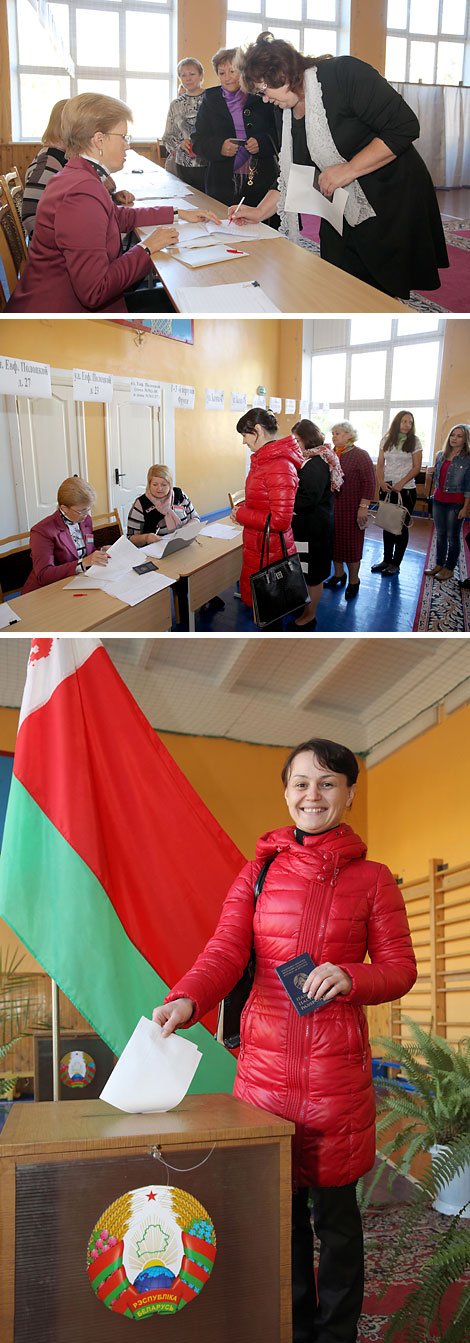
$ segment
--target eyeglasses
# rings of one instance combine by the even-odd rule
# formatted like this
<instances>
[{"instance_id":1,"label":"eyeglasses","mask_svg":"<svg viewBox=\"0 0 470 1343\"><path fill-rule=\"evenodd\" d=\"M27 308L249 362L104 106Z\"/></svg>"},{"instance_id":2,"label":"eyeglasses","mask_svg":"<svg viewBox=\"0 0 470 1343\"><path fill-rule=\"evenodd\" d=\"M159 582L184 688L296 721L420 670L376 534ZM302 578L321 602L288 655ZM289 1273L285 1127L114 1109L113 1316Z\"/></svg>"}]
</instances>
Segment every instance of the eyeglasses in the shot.
<instances>
[{"instance_id":1,"label":"eyeglasses","mask_svg":"<svg viewBox=\"0 0 470 1343\"><path fill-rule=\"evenodd\" d=\"M102 133L109 136L111 135L118 136L123 139L124 142L129 146L132 141L132 137L129 133L125 134L114 132L108 133Z\"/></svg>"}]
</instances>

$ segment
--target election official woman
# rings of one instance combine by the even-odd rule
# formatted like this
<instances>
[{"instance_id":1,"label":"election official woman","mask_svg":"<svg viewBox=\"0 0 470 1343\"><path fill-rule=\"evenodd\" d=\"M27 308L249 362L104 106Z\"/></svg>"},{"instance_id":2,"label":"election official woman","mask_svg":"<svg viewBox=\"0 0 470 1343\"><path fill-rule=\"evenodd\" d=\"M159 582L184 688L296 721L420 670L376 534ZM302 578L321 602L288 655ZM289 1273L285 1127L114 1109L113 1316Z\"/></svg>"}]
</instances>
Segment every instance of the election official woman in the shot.
<instances>
[{"instance_id":1,"label":"election official woman","mask_svg":"<svg viewBox=\"0 0 470 1343\"><path fill-rule=\"evenodd\" d=\"M31 528L30 538L32 570L22 590L23 594L63 579L70 578L96 564L104 566L108 563L106 552L100 549L95 550L92 527L91 510L96 500L96 491L88 482L77 477L69 477L60 484L57 495L58 507L54 513L42 519Z\"/></svg>"},{"instance_id":2,"label":"election official woman","mask_svg":"<svg viewBox=\"0 0 470 1343\"><path fill-rule=\"evenodd\" d=\"M356 1182L375 1162L375 1105L367 1024L362 1006L390 1001L408 993L417 976L403 896L387 866L367 860L365 843L342 818L353 802L358 774L357 760L346 746L317 737L297 746L288 757L281 776L292 824L264 834L257 843L255 858L245 864L226 897L217 929L191 969L177 982L153 1016L165 1034L198 1021L232 990L243 972L254 939L256 971L252 990L242 1015L241 1040L234 1091L235 1096L294 1123L292 1266L294 1343L355 1343L363 1296L363 1246L361 1221L356 1201ZM307 953L316 968L307 970L303 990L307 1012L297 1013L275 969ZM308 1190L312 1191L314 1229L321 1246L316 1293ZM269 865L254 912L254 885L268 859Z\"/></svg>"}]
</instances>

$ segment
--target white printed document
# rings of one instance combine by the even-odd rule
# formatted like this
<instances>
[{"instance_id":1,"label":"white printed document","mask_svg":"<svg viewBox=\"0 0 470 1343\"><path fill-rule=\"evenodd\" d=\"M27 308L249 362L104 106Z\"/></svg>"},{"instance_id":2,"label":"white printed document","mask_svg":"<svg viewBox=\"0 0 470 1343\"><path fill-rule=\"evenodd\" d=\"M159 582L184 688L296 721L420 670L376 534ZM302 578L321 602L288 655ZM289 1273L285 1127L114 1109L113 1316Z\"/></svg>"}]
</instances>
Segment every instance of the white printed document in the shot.
<instances>
[{"instance_id":1,"label":"white printed document","mask_svg":"<svg viewBox=\"0 0 470 1343\"><path fill-rule=\"evenodd\" d=\"M162 574L155 568L153 573L139 574L133 570L123 575L115 582L106 585L105 591L110 596L115 597L130 606L135 606L157 592L171 585L174 580Z\"/></svg>"},{"instance_id":2,"label":"white printed document","mask_svg":"<svg viewBox=\"0 0 470 1343\"><path fill-rule=\"evenodd\" d=\"M107 550L107 565L94 564L88 567L84 574L75 576L66 586L81 590L86 590L92 588L106 588L112 583L131 570L135 564L139 563L139 550L126 536L120 536Z\"/></svg>"},{"instance_id":3,"label":"white printed document","mask_svg":"<svg viewBox=\"0 0 470 1343\"><path fill-rule=\"evenodd\" d=\"M180 288L175 291L175 301L180 312L211 313L258 313L280 312L279 308L273 303L256 280L232 284L186 288Z\"/></svg>"},{"instance_id":4,"label":"white printed document","mask_svg":"<svg viewBox=\"0 0 470 1343\"><path fill-rule=\"evenodd\" d=\"M161 1026L142 1016L99 1097L106 1102L127 1113L163 1113L172 1109L182 1101L188 1090L202 1057L201 1053L193 1042L174 1033L163 1038Z\"/></svg>"},{"instance_id":5,"label":"white printed document","mask_svg":"<svg viewBox=\"0 0 470 1343\"><path fill-rule=\"evenodd\" d=\"M19 622L20 618L16 614L8 603L5 602L0 605L0 630L6 628L11 625Z\"/></svg>"},{"instance_id":6,"label":"white printed document","mask_svg":"<svg viewBox=\"0 0 470 1343\"><path fill-rule=\"evenodd\" d=\"M213 240L209 240L209 245L204 246L184 247L174 246L169 254L175 259L192 268L196 268L228 261L235 261L249 254L237 247L232 249L226 245L217 245Z\"/></svg>"},{"instance_id":7,"label":"white printed document","mask_svg":"<svg viewBox=\"0 0 470 1343\"><path fill-rule=\"evenodd\" d=\"M286 212L314 215L324 217L341 236L343 232L343 220L344 212L348 198L348 191L344 188L337 188L331 200L327 198L315 187L314 182L318 180L318 170L311 166L292 164L289 173L285 207Z\"/></svg>"},{"instance_id":8,"label":"white printed document","mask_svg":"<svg viewBox=\"0 0 470 1343\"><path fill-rule=\"evenodd\" d=\"M202 535L220 539L232 539L237 536L241 537L242 533L242 529L234 524L219 522L208 523L203 529Z\"/></svg>"}]
</instances>

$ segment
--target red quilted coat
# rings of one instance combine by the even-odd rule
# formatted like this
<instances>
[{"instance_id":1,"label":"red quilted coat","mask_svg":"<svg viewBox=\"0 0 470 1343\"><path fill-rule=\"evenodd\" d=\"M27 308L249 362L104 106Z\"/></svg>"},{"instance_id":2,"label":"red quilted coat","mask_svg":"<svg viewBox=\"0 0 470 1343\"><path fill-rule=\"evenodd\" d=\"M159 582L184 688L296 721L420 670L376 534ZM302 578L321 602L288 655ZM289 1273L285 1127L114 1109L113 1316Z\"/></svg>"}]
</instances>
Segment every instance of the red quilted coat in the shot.
<instances>
[{"instance_id":1,"label":"red quilted coat","mask_svg":"<svg viewBox=\"0 0 470 1343\"><path fill-rule=\"evenodd\" d=\"M242 600L248 605L252 605L250 575L259 569L262 544L263 531L268 513L272 513L269 557L270 563L281 558L282 552L279 532L284 532L288 554L294 554L296 550L291 524L298 484L298 471L303 463L303 456L293 436L289 435L285 438L268 442L252 454L250 469L246 482L244 503L237 508L237 520L243 527L243 564L240 582Z\"/></svg>"},{"instance_id":2,"label":"red quilted coat","mask_svg":"<svg viewBox=\"0 0 470 1343\"><path fill-rule=\"evenodd\" d=\"M293 1145L294 1186L341 1186L354 1181L373 1166L375 1158L375 1106L367 1025L362 1005L386 1002L406 994L416 980L416 964L402 895L387 867L365 859L366 846L350 827L342 823L334 830L296 842L292 827L268 833L258 841L255 860L247 863L229 890L216 931L191 969L174 987L166 1001L186 995L196 1003L192 1025L232 989L247 963L254 931L256 972L253 989L242 1016L241 1044L234 1090L235 1096L296 1123ZM350 995L337 997L327 1006L300 1018L275 973L275 967L307 951L317 965L329 961L342 967L353 981ZM253 920L254 882L266 857L277 854L268 871ZM371 962L363 963L367 951Z\"/></svg>"}]
</instances>

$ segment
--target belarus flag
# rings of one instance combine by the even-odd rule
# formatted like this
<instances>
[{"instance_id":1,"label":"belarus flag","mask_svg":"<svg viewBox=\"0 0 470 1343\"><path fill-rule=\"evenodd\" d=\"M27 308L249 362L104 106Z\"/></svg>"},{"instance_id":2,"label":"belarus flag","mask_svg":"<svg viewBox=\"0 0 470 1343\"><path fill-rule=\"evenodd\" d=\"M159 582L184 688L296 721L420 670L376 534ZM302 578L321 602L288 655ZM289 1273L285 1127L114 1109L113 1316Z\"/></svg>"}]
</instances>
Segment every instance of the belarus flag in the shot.
<instances>
[{"instance_id":1,"label":"belarus flag","mask_svg":"<svg viewBox=\"0 0 470 1343\"><path fill-rule=\"evenodd\" d=\"M245 859L193 789L139 709L98 639L38 639L32 642L20 719L0 865L0 914L101 1037L120 1055L141 1014L148 1016L199 953L215 927L224 897ZM230 1090L235 1070L233 1059L204 1027L196 1026L189 1032L203 1053L194 1089L204 1092Z\"/></svg>"}]
</instances>

